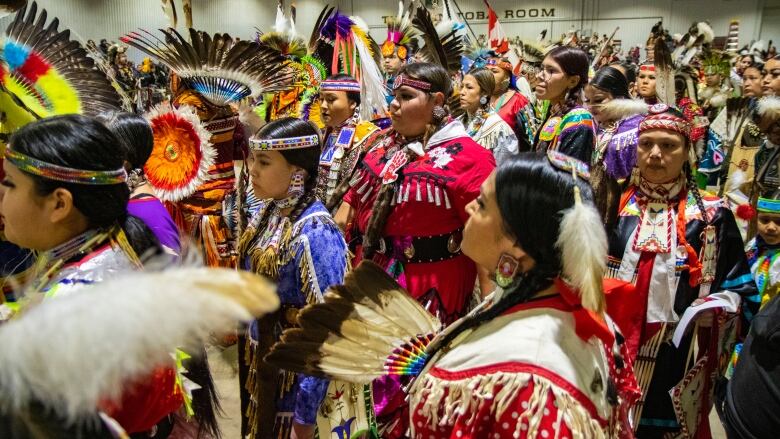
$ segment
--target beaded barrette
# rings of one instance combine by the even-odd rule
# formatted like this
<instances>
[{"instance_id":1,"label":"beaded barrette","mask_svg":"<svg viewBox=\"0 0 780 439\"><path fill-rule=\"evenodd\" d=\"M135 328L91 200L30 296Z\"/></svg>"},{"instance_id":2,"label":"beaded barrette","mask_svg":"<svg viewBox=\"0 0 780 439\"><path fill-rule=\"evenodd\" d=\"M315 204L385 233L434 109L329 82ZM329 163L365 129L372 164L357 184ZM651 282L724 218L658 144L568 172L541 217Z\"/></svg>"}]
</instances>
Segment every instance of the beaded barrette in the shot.
<instances>
[{"instance_id":1,"label":"beaded barrette","mask_svg":"<svg viewBox=\"0 0 780 439\"><path fill-rule=\"evenodd\" d=\"M585 180L589 180L590 177L589 168L586 163L555 150L548 150L547 155L549 162L556 168L568 172L576 172L577 176Z\"/></svg>"},{"instance_id":2,"label":"beaded barrette","mask_svg":"<svg viewBox=\"0 0 780 439\"><path fill-rule=\"evenodd\" d=\"M24 172L52 180L70 183L90 185L105 185L124 184L127 179L127 174L124 168L108 171L76 169L57 165L45 162L12 150L7 147L4 154L5 159Z\"/></svg>"},{"instance_id":3,"label":"beaded barrette","mask_svg":"<svg viewBox=\"0 0 780 439\"><path fill-rule=\"evenodd\" d=\"M320 91L333 91L356 92L360 93L361 89L359 81L349 80L326 80L321 83Z\"/></svg>"},{"instance_id":4,"label":"beaded barrette","mask_svg":"<svg viewBox=\"0 0 780 439\"><path fill-rule=\"evenodd\" d=\"M309 135L307 136L294 137L275 139L262 139L252 138L249 140L250 148L257 151L280 150L287 150L308 148L310 147L319 146L320 140L318 135Z\"/></svg>"},{"instance_id":5,"label":"beaded barrette","mask_svg":"<svg viewBox=\"0 0 780 439\"><path fill-rule=\"evenodd\" d=\"M429 91L431 88L431 84L428 82L420 80L412 79L406 76L399 76L395 78L393 86L394 91L398 89L403 86L408 86L420 90L425 91Z\"/></svg>"},{"instance_id":6,"label":"beaded barrette","mask_svg":"<svg viewBox=\"0 0 780 439\"><path fill-rule=\"evenodd\" d=\"M757 204L757 211L763 213L780 214L780 200L764 198L759 196Z\"/></svg>"}]
</instances>

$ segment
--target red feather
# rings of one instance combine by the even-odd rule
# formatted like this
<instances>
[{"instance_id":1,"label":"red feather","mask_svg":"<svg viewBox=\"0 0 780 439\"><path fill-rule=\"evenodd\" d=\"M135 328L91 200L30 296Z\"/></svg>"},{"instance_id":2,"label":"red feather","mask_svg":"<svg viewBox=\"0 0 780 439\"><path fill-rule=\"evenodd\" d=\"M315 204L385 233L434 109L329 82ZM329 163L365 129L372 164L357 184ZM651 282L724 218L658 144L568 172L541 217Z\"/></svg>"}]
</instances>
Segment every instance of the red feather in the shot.
<instances>
[{"instance_id":1,"label":"red feather","mask_svg":"<svg viewBox=\"0 0 780 439\"><path fill-rule=\"evenodd\" d=\"M754 208L748 204L742 204L737 207L736 212L737 217L747 221L751 219L755 216L756 212Z\"/></svg>"},{"instance_id":2,"label":"red feather","mask_svg":"<svg viewBox=\"0 0 780 439\"><path fill-rule=\"evenodd\" d=\"M46 73L51 69L51 65L36 53L32 52L18 71L21 75L26 78L32 83L37 82L38 78Z\"/></svg>"}]
</instances>

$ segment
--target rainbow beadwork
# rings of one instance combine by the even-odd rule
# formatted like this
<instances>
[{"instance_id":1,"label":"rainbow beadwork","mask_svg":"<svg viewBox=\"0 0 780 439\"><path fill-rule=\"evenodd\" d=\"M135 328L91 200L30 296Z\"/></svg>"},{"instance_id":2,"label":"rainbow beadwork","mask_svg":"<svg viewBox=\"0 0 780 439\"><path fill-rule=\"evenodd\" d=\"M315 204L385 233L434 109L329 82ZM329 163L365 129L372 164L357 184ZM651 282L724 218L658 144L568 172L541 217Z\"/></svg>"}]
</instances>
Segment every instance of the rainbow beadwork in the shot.
<instances>
[{"instance_id":1,"label":"rainbow beadwork","mask_svg":"<svg viewBox=\"0 0 780 439\"><path fill-rule=\"evenodd\" d=\"M326 80L322 82L320 87L320 91L333 91L356 92L360 93L361 89L359 81L350 80Z\"/></svg>"},{"instance_id":2,"label":"rainbow beadwork","mask_svg":"<svg viewBox=\"0 0 780 439\"><path fill-rule=\"evenodd\" d=\"M31 174L51 180L60 181L70 183L90 185L105 185L124 184L127 179L127 174L124 168L109 171L89 170L84 170L65 167L45 162L6 148L4 158L22 171Z\"/></svg>"},{"instance_id":3,"label":"rainbow beadwork","mask_svg":"<svg viewBox=\"0 0 780 439\"><path fill-rule=\"evenodd\" d=\"M250 148L256 151L283 150L301 149L310 147L319 146L320 140L318 135L310 135L306 136L295 137L276 139L259 139L254 137L249 140Z\"/></svg>"},{"instance_id":4,"label":"rainbow beadwork","mask_svg":"<svg viewBox=\"0 0 780 439\"><path fill-rule=\"evenodd\" d=\"M419 335L395 349L385 362L385 370L391 375L397 375L416 376L421 373L428 359L426 348L434 338L433 334Z\"/></svg>"}]
</instances>

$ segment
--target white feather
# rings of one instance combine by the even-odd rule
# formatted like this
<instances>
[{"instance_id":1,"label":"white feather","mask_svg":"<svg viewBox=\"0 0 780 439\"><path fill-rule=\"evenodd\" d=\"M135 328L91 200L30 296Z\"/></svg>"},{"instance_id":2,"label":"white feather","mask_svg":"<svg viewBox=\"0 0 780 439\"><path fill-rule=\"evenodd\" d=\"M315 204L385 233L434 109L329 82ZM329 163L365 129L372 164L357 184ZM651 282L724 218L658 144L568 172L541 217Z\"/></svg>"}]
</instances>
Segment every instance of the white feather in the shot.
<instances>
[{"instance_id":1,"label":"white feather","mask_svg":"<svg viewBox=\"0 0 780 439\"><path fill-rule=\"evenodd\" d=\"M288 29L287 20L282 9L281 3L277 5L276 17L275 18L274 31L282 34L286 33Z\"/></svg>"},{"instance_id":2,"label":"white feather","mask_svg":"<svg viewBox=\"0 0 780 439\"><path fill-rule=\"evenodd\" d=\"M598 312L602 311L604 301L602 281L606 268L607 254L607 237L599 214L594 207L577 200L572 208L565 210L560 227L560 234L555 246L561 251L563 277L570 284L579 290L583 307ZM579 198L579 194L575 194L575 198Z\"/></svg>"},{"instance_id":3,"label":"white feather","mask_svg":"<svg viewBox=\"0 0 780 439\"><path fill-rule=\"evenodd\" d=\"M728 196L739 191L741 186L746 182L747 178L745 172L739 169L737 169L730 174L725 187L724 193Z\"/></svg>"},{"instance_id":4,"label":"white feather","mask_svg":"<svg viewBox=\"0 0 780 439\"><path fill-rule=\"evenodd\" d=\"M360 60L360 65L361 103L360 114L362 120L371 120L375 112L379 114L385 114L387 110L387 90L385 86L383 73L375 61L370 50L358 36L357 37L353 31L352 36L353 42Z\"/></svg>"},{"instance_id":5,"label":"white feather","mask_svg":"<svg viewBox=\"0 0 780 439\"><path fill-rule=\"evenodd\" d=\"M698 22L697 26L699 34L704 36L703 44L714 42L715 35L713 30L709 24L705 22Z\"/></svg>"},{"instance_id":6,"label":"white feather","mask_svg":"<svg viewBox=\"0 0 780 439\"><path fill-rule=\"evenodd\" d=\"M774 96L766 96L759 99L757 106L757 113L763 117L766 117L770 119L775 121L780 120L780 97Z\"/></svg>"},{"instance_id":7,"label":"white feather","mask_svg":"<svg viewBox=\"0 0 780 439\"><path fill-rule=\"evenodd\" d=\"M620 120L629 116L640 114L647 114L649 106L643 99L613 99L600 107L599 112L608 120Z\"/></svg>"},{"instance_id":8,"label":"white feather","mask_svg":"<svg viewBox=\"0 0 780 439\"><path fill-rule=\"evenodd\" d=\"M93 415L99 402L118 398L125 384L148 373L157 366L171 364L170 354L176 348L192 348L205 341L211 333L229 331L240 321L245 321L278 308L279 301L272 284L257 276L226 269L183 268L160 273L136 272L123 278L85 287L76 294L47 300L0 327L3 348L0 352L0 405L4 409L18 409L33 401L43 402L69 421Z\"/></svg>"}]
</instances>

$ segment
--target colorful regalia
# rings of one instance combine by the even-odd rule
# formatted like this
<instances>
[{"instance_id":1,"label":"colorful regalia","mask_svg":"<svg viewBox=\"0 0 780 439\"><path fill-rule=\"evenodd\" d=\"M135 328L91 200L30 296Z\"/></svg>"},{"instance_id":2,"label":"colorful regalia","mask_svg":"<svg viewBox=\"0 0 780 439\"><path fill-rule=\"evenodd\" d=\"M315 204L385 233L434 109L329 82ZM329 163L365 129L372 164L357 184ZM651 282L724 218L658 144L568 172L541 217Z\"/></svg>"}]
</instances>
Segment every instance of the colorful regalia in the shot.
<instances>
[{"instance_id":1,"label":"colorful regalia","mask_svg":"<svg viewBox=\"0 0 780 439\"><path fill-rule=\"evenodd\" d=\"M504 92L496 101L492 107L503 120L510 126L518 140L520 151L527 151L532 149L533 142L535 133L538 128L538 122L534 111L533 106L528 98L517 90L516 83L516 78L513 72L511 63L505 60L496 58L489 58L484 65L489 66L496 66L502 69L510 76L509 89Z\"/></svg>"},{"instance_id":2,"label":"colorful regalia","mask_svg":"<svg viewBox=\"0 0 780 439\"><path fill-rule=\"evenodd\" d=\"M576 288L555 275L527 273L520 280L511 273L507 282L498 279L504 272L500 261L496 280L504 284L467 315L446 327L420 304L380 266L370 261L361 262L342 284L329 290L324 302L307 308L299 316L302 328L288 331L266 360L284 367L356 382L366 382L377 377L393 377L407 382L409 431L384 433L382 437L443 438L498 438L553 437L632 438L627 413L637 395L631 360L612 321L587 307L595 307L591 300L603 300L604 288L601 281L606 254L606 234L598 228L584 242L578 230L600 224L598 213L581 199L578 190L567 186L561 193L573 193L573 206L561 212L561 225L556 246L561 247L561 276L576 280ZM549 160L561 163L559 172L587 179L587 166L555 152ZM634 292L628 285L625 293Z\"/></svg>"},{"instance_id":3,"label":"colorful regalia","mask_svg":"<svg viewBox=\"0 0 780 439\"><path fill-rule=\"evenodd\" d=\"M59 30L59 22L56 18L47 25L47 10L38 11L37 3L33 2L28 6L23 3L15 8L19 10L5 31L5 37L0 44L0 106L3 116L0 122L0 156L5 153L5 144L9 135L26 124L38 119L63 114L78 113L93 116L105 111L114 111L120 109L119 98L106 77L93 68L94 63L80 43L70 39L70 29ZM4 239L0 221L0 290L4 297L0 297L0 303L15 300L13 291L23 287L31 274L34 257L30 251L21 249ZM70 50L70 57L60 57L61 50Z\"/></svg>"},{"instance_id":4,"label":"colorful regalia","mask_svg":"<svg viewBox=\"0 0 780 439\"><path fill-rule=\"evenodd\" d=\"M183 231L194 238L208 265L231 267L236 263L235 240L225 222L223 204L233 193L235 184L234 162L243 160L246 154L243 128L230 105L250 96L256 98L263 93L288 89L294 77L284 66L284 58L272 48L261 43L244 40L237 42L228 34L216 34L212 36L194 29L189 30L189 42L174 29L162 30L165 39L150 40L135 31L123 37L122 41L158 59L172 70L173 105L192 107L211 135L210 142L216 152L203 183L192 193L170 206L173 218ZM165 146L172 159L181 158L178 142L188 142L191 130L183 130L183 140L172 139ZM180 172L190 174L197 171L200 163L182 162ZM186 160L202 156L187 154Z\"/></svg>"},{"instance_id":5,"label":"colorful regalia","mask_svg":"<svg viewBox=\"0 0 780 439\"><path fill-rule=\"evenodd\" d=\"M556 283L559 294L517 305L450 344L446 350L430 359L429 365L410 388L412 438L480 438L571 437L606 438L631 437L626 424L622 425L618 420L625 417L628 405L637 395L636 384L624 345L616 344L613 324L585 318L576 311L582 309L576 294L559 279ZM485 309L499 299L504 290L499 290L486 299ZM626 406L611 406L610 400L619 396ZM589 324L604 328L603 332L587 332Z\"/></svg>"},{"instance_id":6,"label":"colorful regalia","mask_svg":"<svg viewBox=\"0 0 780 439\"><path fill-rule=\"evenodd\" d=\"M552 150L557 151L586 163L590 163L596 144L595 122L590 112L581 107L576 107L563 114L554 109L550 110L536 135L536 149L543 152Z\"/></svg>"},{"instance_id":7,"label":"colorful regalia","mask_svg":"<svg viewBox=\"0 0 780 439\"><path fill-rule=\"evenodd\" d=\"M752 274L757 287L761 306L763 306L770 300L775 297L780 289L780 258L780 246L767 244L760 236L755 236L746 246L745 250L750 268Z\"/></svg>"},{"instance_id":8,"label":"colorful regalia","mask_svg":"<svg viewBox=\"0 0 780 439\"><path fill-rule=\"evenodd\" d=\"M465 206L478 196L480 186L496 166L491 153L470 138L460 122L452 121L431 136L424 151L421 143L407 141L391 130L385 131L370 148L350 182L352 186L343 200L355 210L355 220L347 234L354 246L356 263L364 258L365 234L378 193L388 190L387 185L393 185L392 207L372 259L393 274L411 295L426 306L444 322L449 323L464 315L476 278L476 268L473 262L460 252L460 243L466 218ZM386 426L388 437L399 437L406 429L405 404L396 379L388 378L386 382L375 384L375 405L379 422ZM408 161L403 158L407 154L414 154Z\"/></svg>"},{"instance_id":9,"label":"colorful regalia","mask_svg":"<svg viewBox=\"0 0 780 439\"><path fill-rule=\"evenodd\" d=\"M733 343L735 319L732 314L721 314L710 328L700 328L686 334L676 348L670 340L681 317L696 299L716 294L738 304L740 299L754 296L756 291L742 248L742 239L731 212L719 198L704 194L699 199L694 191L688 189L687 178L683 175L668 184L653 184L639 177L623 194L618 211L617 225L610 239L608 270L607 276L634 283L637 289L636 306L644 310L644 327L638 340L628 340L630 349L638 351L635 367L644 396L635 415L640 436L660 431L708 432L708 416L712 402L712 377L722 365L724 356L730 356ZM651 113L640 125L640 129L664 129L679 133L688 138L691 126L686 120L664 113L666 107L651 108ZM757 309L748 301L743 304L745 316L750 317ZM697 356L691 355L696 344L699 348ZM670 388L675 392L670 399Z\"/></svg>"},{"instance_id":10,"label":"colorful regalia","mask_svg":"<svg viewBox=\"0 0 780 439\"><path fill-rule=\"evenodd\" d=\"M518 153L518 140L511 128L499 114L495 113L490 113L480 109L474 116L470 118L465 114L459 119L466 127L467 133L473 138L475 142L492 152L498 165L503 158L509 155Z\"/></svg>"},{"instance_id":11,"label":"colorful regalia","mask_svg":"<svg viewBox=\"0 0 780 439\"><path fill-rule=\"evenodd\" d=\"M293 176L290 185L288 198L281 200L265 199L242 234L239 250L242 269L265 276L276 282L281 305L281 310L251 323L239 350L241 358L239 372L242 385L242 437L258 438L275 437L288 438L294 423L309 425L317 424L319 415L327 416L326 410L335 411L343 408L324 403L328 395L329 384L327 380L281 370L264 362L263 357L280 338L282 330L296 327L298 311L306 305L322 301L324 289L342 281L348 267L346 242L322 203L311 193L304 193L302 178ZM318 135L277 139L250 139L251 148L261 150L273 150L319 148L320 143ZM282 214L282 209L293 208L291 214ZM349 394L363 398L362 387L359 392Z\"/></svg>"}]
</instances>

